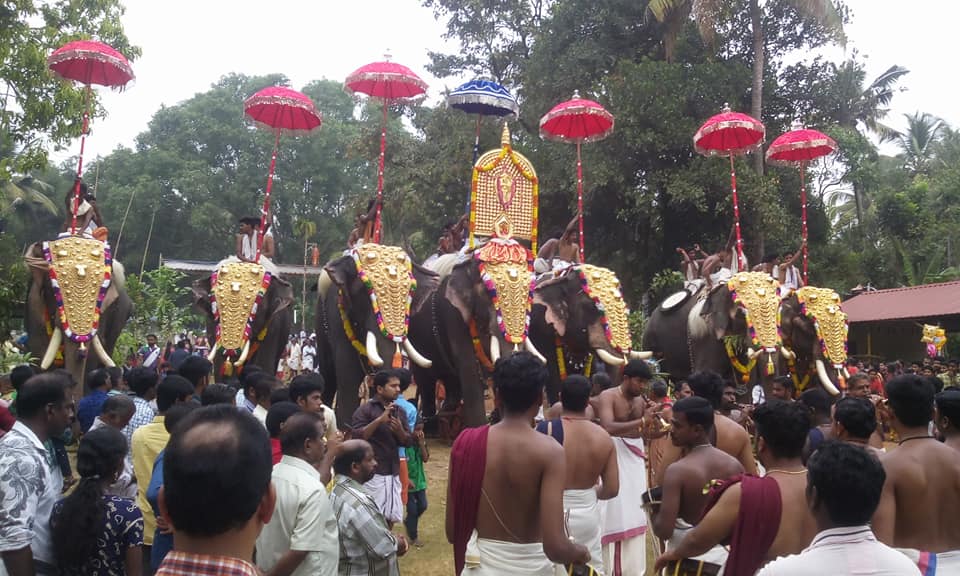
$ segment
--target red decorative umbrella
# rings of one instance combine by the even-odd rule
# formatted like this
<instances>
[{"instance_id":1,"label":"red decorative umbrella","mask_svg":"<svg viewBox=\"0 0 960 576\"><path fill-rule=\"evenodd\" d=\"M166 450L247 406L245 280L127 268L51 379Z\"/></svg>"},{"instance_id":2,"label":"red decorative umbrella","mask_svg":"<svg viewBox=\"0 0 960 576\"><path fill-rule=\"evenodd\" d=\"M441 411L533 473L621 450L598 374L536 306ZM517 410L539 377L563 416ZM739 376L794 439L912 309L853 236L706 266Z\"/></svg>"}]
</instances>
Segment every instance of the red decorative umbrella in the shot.
<instances>
[{"instance_id":1,"label":"red decorative umbrella","mask_svg":"<svg viewBox=\"0 0 960 576\"><path fill-rule=\"evenodd\" d=\"M581 156L581 143L603 140L612 132L614 127L614 117L597 102L580 98L579 93L575 92L572 100L558 104L540 119L540 134L542 138L565 142L572 142L576 143L577 163L577 191L580 261L584 260L583 205L583 178Z\"/></svg>"},{"instance_id":2,"label":"red decorative umbrella","mask_svg":"<svg viewBox=\"0 0 960 576\"><path fill-rule=\"evenodd\" d=\"M282 86L272 86L259 91L244 101L244 112L252 120L275 131L275 142L272 154L263 207L261 211L261 223L255 262L259 262L264 237L266 232L273 181L281 131L305 132L321 127L322 116L308 96L296 91Z\"/></svg>"},{"instance_id":3,"label":"red decorative umbrella","mask_svg":"<svg viewBox=\"0 0 960 576\"><path fill-rule=\"evenodd\" d=\"M75 234L77 215L80 202L80 185L82 173L85 139L89 129L89 113L92 85L96 84L113 88L121 88L134 79L134 74L128 60L120 52L101 42L86 40L78 40L66 44L49 55L47 59L48 67L58 76L66 80L75 81L86 86L85 103L77 176L74 187L74 200L70 233Z\"/></svg>"},{"instance_id":4,"label":"red decorative umbrella","mask_svg":"<svg viewBox=\"0 0 960 576\"><path fill-rule=\"evenodd\" d=\"M423 95L427 88L426 83L407 67L389 60L390 56L387 54L384 61L370 63L357 69L345 78L345 89L352 93L360 93L383 100L383 113L378 171L377 205L374 229L374 241L379 242L381 231L381 218L386 140L387 110L390 101L413 100Z\"/></svg>"},{"instance_id":5,"label":"red decorative umbrella","mask_svg":"<svg viewBox=\"0 0 960 576\"><path fill-rule=\"evenodd\" d=\"M743 270L744 265L739 208L734 160L734 156L749 153L759 149L764 139L765 129L761 122L745 114L732 112L727 104L721 113L710 118L696 131L693 139L695 151L706 156L724 155L729 156L730 161L732 196L735 223L738 269Z\"/></svg>"},{"instance_id":6,"label":"red decorative umbrella","mask_svg":"<svg viewBox=\"0 0 960 576\"><path fill-rule=\"evenodd\" d=\"M799 122L795 122L791 130L775 139L767 150L766 159L769 164L799 166L801 181L801 232L803 243L803 263L802 267L803 283L807 283L808 267L808 251L806 243L808 234L807 219L807 205L805 183L805 172L807 163L832 153L838 148L836 142L828 136L818 131L804 128Z\"/></svg>"}]
</instances>

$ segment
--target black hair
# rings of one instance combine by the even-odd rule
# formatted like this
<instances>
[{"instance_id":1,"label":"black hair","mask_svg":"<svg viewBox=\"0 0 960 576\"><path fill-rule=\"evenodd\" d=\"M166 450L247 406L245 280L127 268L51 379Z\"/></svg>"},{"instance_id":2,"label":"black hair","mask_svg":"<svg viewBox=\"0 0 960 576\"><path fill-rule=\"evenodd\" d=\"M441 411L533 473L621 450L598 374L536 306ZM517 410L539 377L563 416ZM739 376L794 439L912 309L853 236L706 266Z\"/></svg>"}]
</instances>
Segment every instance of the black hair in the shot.
<instances>
[{"instance_id":1,"label":"black hair","mask_svg":"<svg viewBox=\"0 0 960 576\"><path fill-rule=\"evenodd\" d=\"M769 253L763 256L760 262L763 264L773 263L780 255L774 251L773 253Z\"/></svg>"},{"instance_id":2,"label":"black hair","mask_svg":"<svg viewBox=\"0 0 960 576\"><path fill-rule=\"evenodd\" d=\"M875 456L860 447L837 441L825 441L807 462L808 476L808 490L815 489L816 504L824 506L827 514L834 527L853 527L867 524L875 512L880 500L886 476L883 466Z\"/></svg>"},{"instance_id":3,"label":"black hair","mask_svg":"<svg viewBox=\"0 0 960 576\"><path fill-rule=\"evenodd\" d=\"M270 402L271 406L283 402L290 402L291 400L290 389L286 387L282 387L273 389L270 393Z\"/></svg>"},{"instance_id":4,"label":"black hair","mask_svg":"<svg viewBox=\"0 0 960 576\"><path fill-rule=\"evenodd\" d=\"M561 387L561 402L564 409L573 412L583 412L589 403L591 385L587 378L578 374L574 374L569 376L563 380Z\"/></svg>"},{"instance_id":5,"label":"black hair","mask_svg":"<svg viewBox=\"0 0 960 576\"><path fill-rule=\"evenodd\" d=\"M175 346L180 349L185 349L186 347L186 339L182 339L177 342Z\"/></svg>"},{"instance_id":6,"label":"black hair","mask_svg":"<svg viewBox=\"0 0 960 576\"><path fill-rule=\"evenodd\" d=\"M649 365L646 361L634 358L628 361L623 371L623 377L638 377L645 380L649 380L652 379L653 375Z\"/></svg>"},{"instance_id":7,"label":"black hair","mask_svg":"<svg viewBox=\"0 0 960 576\"><path fill-rule=\"evenodd\" d=\"M195 410L180 423L171 435L164 453L164 499L171 522L176 530L192 536L211 537L243 526L254 516L270 486L272 466L272 452L268 436L262 424L250 414L233 406L215 405Z\"/></svg>"},{"instance_id":8,"label":"black hair","mask_svg":"<svg viewBox=\"0 0 960 576\"><path fill-rule=\"evenodd\" d=\"M181 376L185 378L196 388L200 383L202 379L208 376L212 372L213 365L208 359L201 356L190 356L183 360L177 372Z\"/></svg>"},{"instance_id":9,"label":"black hair","mask_svg":"<svg viewBox=\"0 0 960 576\"><path fill-rule=\"evenodd\" d=\"M758 436L764 439L765 443L774 455L779 458L799 458L805 445L810 426L810 418L807 408L798 403L771 399L756 408L753 418L755 422Z\"/></svg>"},{"instance_id":10,"label":"black hair","mask_svg":"<svg viewBox=\"0 0 960 576\"><path fill-rule=\"evenodd\" d=\"M172 406L179 401L183 401L191 397L194 392L194 387L188 380L181 376L177 375L167 375L160 383L157 387L157 395L156 399L158 412L162 414Z\"/></svg>"},{"instance_id":11,"label":"black hair","mask_svg":"<svg viewBox=\"0 0 960 576\"><path fill-rule=\"evenodd\" d=\"M780 376L773 379L773 382L778 384L782 387L790 392L791 398L796 389L796 386L793 380L792 376Z\"/></svg>"},{"instance_id":12,"label":"black hair","mask_svg":"<svg viewBox=\"0 0 960 576\"><path fill-rule=\"evenodd\" d=\"M943 390L944 383L939 377L932 375L926 376L921 377L933 388L935 395Z\"/></svg>"},{"instance_id":13,"label":"black hair","mask_svg":"<svg viewBox=\"0 0 960 576\"><path fill-rule=\"evenodd\" d=\"M412 382L412 375L411 371L405 368L397 368L393 370L394 375L398 378L400 386L401 393L405 392Z\"/></svg>"},{"instance_id":14,"label":"black hair","mask_svg":"<svg viewBox=\"0 0 960 576\"><path fill-rule=\"evenodd\" d=\"M322 394L324 390L324 379L320 374L314 373L300 374L292 380L289 386L290 401L297 402L302 398L305 398L314 392L319 392Z\"/></svg>"},{"instance_id":15,"label":"black hair","mask_svg":"<svg viewBox=\"0 0 960 576\"><path fill-rule=\"evenodd\" d=\"M127 376L127 382L130 389L138 396L142 398L148 393L150 389L156 387L158 383L158 375L154 370L143 367L137 367L130 370Z\"/></svg>"},{"instance_id":16,"label":"black hair","mask_svg":"<svg viewBox=\"0 0 960 576\"><path fill-rule=\"evenodd\" d=\"M70 381L62 375L55 372L48 372L31 377L20 388L15 402L18 418L29 419L41 415L48 404L62 405L67 399L67 390Z\"/></svg>"},{"instance_id":17,"label":"black hair","mask_svg":"<svg viewBox=\"0 0 960 576\"><path fill-rule=\"evenodd\" d=\"M110 374L105 368L99 368L90 372L87 376L88 387L92 390L101 388L107 385L110 380Z\"/></svg>"},{"instance_id":18,"label":"black hair","mask_svg":"<svg viewBox=\"0 0 960 576\"><path fill-rule=\"evenodd\" d=\"M241 386L239 387L243 388L245 387L247 379L257 374L260 374L264 372L260 366L253 364L246 364L243 368L239 375L238 379Z\"/></svg>"},{"instance_id":19,"label":"black hair","mask_svg":"<svg viewBox=\"0 0 960 576\"><path fill-rule=\"evenodd\" d=\"M816 415L829 417L833 403L833 399L826 391L821 388L814 388L803 391L800 396L799 401L812 411Z\"/></svg>"},{"instance_id":20,"label":"black hair","mask_svg":"<svg viewBox=\"0 0 960 576\"><path fill-rule=\"evenodd\" d=\"M244 393L246 393L251 387L259 402L269 397L274 386L277 382L275 377L270 376L265 373L259 373L257 377L248 378L245 383Z\"/></svg>"},{"instance_id":21,"label":"black hair","mask_svg":"<svg viewBox=\"0 0 960 576\"><path fill-rule=\"evenodd\" d=\"M877 428L876 410L872 402L866 398L846 397L839 400L836 404L833 417L836 422L842 425L853 438L865 440L869 439Z\"/></svg>"},{"instance_id":22,"label":"black hair","mask_svg":"<svg viewBox=\"0 0 960 576\"><path fill-rule=\"evenodd\" d=\"M666 398L668 394L668 387L666 383L660 380L657 380L652 383L651 388L651 394L653 398L658 399Z\"/></svg>"},{"instance_id":23,"label":"black hair","mask_svg":"<svg viewBox=\"0 0 960 576\"><path fill-rule=\"evenodd\" d=\"M904 375L893 378L885 384L885 389L889 406L897 418L906 426L915 427L926 426L931 419L935 393L934 389L929 382L920 376L912 375Z\"/></svg>"},{"instance_id":24,"label":"black hair","mask_svg":"<svg viewBox=\"0 0 960 576\"><path fill-rule=\"evenodd\" d=\"M136 408L135 404L129 396L122 394L110 394L101 406L100 414L133 414Z\"/></svg>"},{"instance_id":25,"label":"black hair","mask_svg":"<svg viewBox=\"0 0 960 576\"><path fill-rule=\"evenodd\" d=\"M192 412L201 408L201 406L193 402L183 402L174 405L165 413L164 424L164 428L168 434L172 434L178 424Z\"/></svg>"},{"instance_id":26,"label":"black hair","mask_svg":"<svg viewBox=\"0 0 960 576\"><path fill-rule=\"evenodd\" d=\"M10 373L10 378L13 389L19 392L22 385L30 378L35 375L35 373L32 367L24 364L25 365L20 365L13 368Z\"/></svg>"},{"instance_id":27,"label":"black hair","mask_svg":"<svg viewBox=\"0 0 960 576\"><path fill-rule=\"evenodd\" d=\"M953 427L960 429L960 389L953 387L949 387L936 395L935 400L936 406L941 416L948 418Z\"/></svg>"},{"instance_id":28,"label":"black hair","mask_svg":"<svg viewBox=\"0 0 960 576\"><path fill-rule=\"evenodd\" d=\"M271 438L278 438L281 432L281 428L286 420L291 416L301 411L298 405L289 401L279 401L271 404L266 417L265 424L268 432Z\"/></svg>"},{"instance_id":29,"label":"black hair","mask_svg":"<svg viewBox=\"0 0 960 576\"><path fill-rule=\"evenodd\" d=\"M317 422L322 423L323 419L320 415L312 412L300 411L288 417L279 436L283 455L296 455L303 452L305 440L318 440L322 434L318 431Z\"/></svg>"},{"instance_id":30,"label":"black hair","mask_svg":"<svg viewBox=\"0 0 960 576\"><path fill-rule=\"evenodd\" d=\"M538 359L528 352L521 351L499 359L494 368L493 375L494 387L503 406L503 412L517 414L524 413L542 400L543 391L549 377L546 367Z\"/></svg>"},{"instance_id":31,"label":"black hair","mask_svg":"<svg viewBox=\"0 0 960 576\"><path fill-rule=\"evenodd\" d=\"M391 379L400 379L393 369L383 369L374 374L373 382L370 390L371 394L375 394L379 388L385 387Z\"/></svg>"},{"instance_id":32,"label":"black hair","mask_svg":"<svg viewBox=\"0 0 960 576\"><path fill-rule=\"evenodd\" d=\"M124 378L123 373L123 369L119 366L114 366L105 368L110 375L113 385L116 389L120 386Z\"/></svg>"},{"instance_id":33,"label":"black hair","mask_svg":"<svg viewBox=\"0 0 960 576\"><path fill-rule=\"evenodd\" d=\"M596 373L591 376L591 384L595 385L599 387L601 391L611 388L614 385L612 380L609 375L605 372L601 371Z\"/></svg>"},{"instance_id":34,"label":"black hair","mask_svg":"<svg viewBox=\"0 0 960 576\"><path fill-rule=\"evenodd\" d=\"M91 563L95 562L99 536L107 513L106 505L103 500L104 487L121 468L127 453L127 442L123 433L111 427L105 426L87 432L80 440L77 452L77 471L80 477L77 486L72 493L63 499L58 510L51 519L51 538L57 565L62 569L78 573L94 573Z\"/></svg>"},{"instance_id":35,"label":"black hair","mask_svg":"<svg viewBox=\"0 0 960 576\"><path fill-rule=\"evenodd\" d=\"M680 413L684 414L689 424L702 426L705 433L709 433L714 426L714 407L707 399L696 396L692 396L678 401L673 405L673 413L676 414Z\"/></svg>"},{"instance_id":36,"label":"black hair","mask_svg":"<svg viewBox=\"0 0 960 576\"><path fill-rule=\"evenodd\" d=\"M222 383L214 383L205 387L201 394L201 406L207 406L217 404L228 404L235 405L237 392L234 388Z\"/></svg>"},{"instance_id":37,"label":"black hair","mask_svg":"<svg viewBox=\"0 0 960 576\"><path fill-rule=\"evenodd\" d=\"M363 441L355 444L354 447L347 443L342 444L338 455L333 462L334 473L346 476L350 476L353 464L361 463L364 459L367 451L372 449L368 442Z\"/></svg>"},{"instance_id":38,"label":"black hair","mask_svg":"<svg viewBox=\"0 0 960 576\"><path fill-rule=\"evenodd\" d=\"M724 382L721 376L715 372L711 371L700 371L689 375L686 381L694 395L700 397L707 399L712 405L714 409L718 409L721 404Z\"/></svg>"},{"instance_id":39,"label":"black hair","mask_svg":"<svg viewBox=\"0 0 960 576\"><path fill-rule=\"evenodd\" d=\"M246 216L239 219L239 223L248 225L252 227L257 227L261 224L261 219L251 216Z\"/></svg>"}]
</instances>

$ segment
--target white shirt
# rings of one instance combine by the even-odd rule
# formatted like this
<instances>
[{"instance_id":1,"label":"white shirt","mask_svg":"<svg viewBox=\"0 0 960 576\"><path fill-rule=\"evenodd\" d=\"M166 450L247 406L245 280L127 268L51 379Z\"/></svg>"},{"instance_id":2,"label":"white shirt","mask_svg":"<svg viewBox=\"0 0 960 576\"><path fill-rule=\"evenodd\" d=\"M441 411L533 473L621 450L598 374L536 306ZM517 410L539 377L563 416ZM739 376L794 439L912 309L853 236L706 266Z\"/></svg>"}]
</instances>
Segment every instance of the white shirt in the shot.
<instances>
[{"instance_id":1,"label":"white shirt","mask_svg":"<svg viewBox=\"0 0 960 576\"><path fill-rule=\"evenodd\" d=\"M291 576L333 576L337 574L339 558L339 538L338 523L325 488L316 469L301 458L284 455L279 463L273 467L272 481L276 491L276 506L270 522L264 526L256 542L256 555L258 568L268 572L288 550L307 551L307 556Z\"/></svg>"},{"instance_id":2,"label":"white shirt","mask_svg":"<svg viewBox=\"0 0 960 576\"><path fill-rule=\"evenodd\" d=\"M255 418L259 421L266 427L266 423L265 422L268 411L264 407L257 403L252 413Z\"/></svg>"},{"instance_id":3,"label":"white shirt","mask_svg":"<svg viewBox=\"0 0 960 576\"><path fill-rule=\"evenodd\" d=\"M294 342L290 347L290 348L287 360L287 366L294 371L299 371L301 364L301 348L298 342Z\"/></svg>"},{"instance_id":4,"label":"white shirt","mask_svg":"<svg viewBox=\"0 0 960 576\"><path fill-rule=\"evenodd\" d=\"M920 572L916 565L904 554L877 541L869 526L835 528L822 531L815 537L810 546L799 554L779 558L763 568L756 576L804 576L818 574L837 576L920 576Z\"/></svg>"},{"instance_id":5,"label":"white shirt","mask_svg":"<svg viewBox=\"0 0 960 576\"><path fill-rule=\"evenodd\" d=\"M314 370L316 355L316 348L311 344L305 344L302 348L301 359L302 369L305 371L312 371Z\"/></svg>"},{"instance_id":6,"label":"white shirt","mask_svg":"<svg viewBox=\"0 0 960 576\"><path fill-rule=\"evenodd\" d=\"M785 269L784 282L780 285L784 288L795 290L800 289L800 276L799 271L796 266L790 266ZM774 277L779 280L779 274L784 265L778 265L774 271Z\"/></svg>"}]
</instances>

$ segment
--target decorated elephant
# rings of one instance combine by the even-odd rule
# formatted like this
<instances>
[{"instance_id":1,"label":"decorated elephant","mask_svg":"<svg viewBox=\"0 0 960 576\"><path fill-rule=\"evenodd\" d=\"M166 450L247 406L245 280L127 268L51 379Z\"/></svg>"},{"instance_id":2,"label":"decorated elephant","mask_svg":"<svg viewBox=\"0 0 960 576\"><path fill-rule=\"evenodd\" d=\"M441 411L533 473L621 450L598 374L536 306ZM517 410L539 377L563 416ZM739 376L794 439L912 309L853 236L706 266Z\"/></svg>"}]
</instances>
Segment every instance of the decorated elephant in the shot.
<instances>
[{"instance_id":1,"label":"decorated elephant","mask_svg":"<svg viewBox=\"0 0 960 576\"><path fill-rule=\"evenodd\" d=\"M739 385L745 385L758 380L757 375L772 375L782 371L783 363L777 352L782 350L777 321L780 303L778 282L769 275L758 272L741 272L728 281L710 289L703 287L695 294L682 292L670 297L656 309L647 322L642 339L644 349L652 351L661 362L661 370L670 374L674 382L684 379L692 372L708 370L731 376Z\"/></svg>"},{"instance_id":2,"label":"decorated elephant","mask_svg":"<svg viewBox=\"0 0 960 576\"><path fill-rule=\"evenodd\" d=\"M788 368L798 392L818 384L831 394L838 395L846 374L844 366L847 356L847 325L846 314L842 312L839 294L830 289L805 286L785 296L782 302L780 327L787 358ZM813 372L817 374L816 380L812 379Z\"/></svg>"},{"instance_id":3,"label":"decorated elephant","mask_svg":"<svg viewBox=\"0 0 960 576\"><path fill-rule=\"evenodd\" d=\"M619 281L615 273L605 268L583 264L569 268L562 276L541 283L534 290L534 307L531 317L530 336L536 347L545 356L551 376L547 399L552 403L558 401L559 385L569 370L578 370L586 374L598 369L594 357L602 361L610 373L616 377L629 358L650 358L651 354L633 350L628 319L629 311L623 298Z\"/></svg>"},{"instance_id":4,"label":"decorated elephant","mask_svg":"<svg viewBox=\"0 0 960 576\"><path fill-rule=\"evenodd\" d=\"M122 264L112 261L109 245L91 237L62 235L58 240L30 245L26 252L25 260L32 273L25 314L30 354L39 359L41 369L48 369L60 363L82 385L86 373L99 366L114 366L111 356L118 338L132 313L133 305L125 290L125 280ZM82 395L82 386L74 392Z\"/></svg>"},{"instance_id":5,"label":"decorated elephant","mask_svg":"<svg viewBox=\"0 0 960 576\"><path fill-rule=\"evenodd\" d=\"M228 376L239 373L245 365L254 364L270 374L274 373L283 354L292 326L292 314L291 305L294 301L292 287L288 282L266 270L263 265L231 259L220 263L212 275L194 282L192 287L194 306L207 320L207 335L212 347L208 357L214 364L216 374Z\"/></svg>"},{"instance_id":6,"label":"decorated elephant","mask_svg":"<svg viewBox=\"0 0 960 576\"><path fill-rule=\"evenodd\" d=\"M413 366L430 366L431 362L414 347L407 334L412 315L422 306L428 294L437 288L437 275L413 264L403 248L365 243L348 254L327 264L319 282L316 321L318 368L325 380L325 402L332 403L336 394L336 415L339 422L349 423L360 402L358 393L360 385L366 375L382 367L400 366L404 354L411 360Z\"/></svg>"}]
</instances>

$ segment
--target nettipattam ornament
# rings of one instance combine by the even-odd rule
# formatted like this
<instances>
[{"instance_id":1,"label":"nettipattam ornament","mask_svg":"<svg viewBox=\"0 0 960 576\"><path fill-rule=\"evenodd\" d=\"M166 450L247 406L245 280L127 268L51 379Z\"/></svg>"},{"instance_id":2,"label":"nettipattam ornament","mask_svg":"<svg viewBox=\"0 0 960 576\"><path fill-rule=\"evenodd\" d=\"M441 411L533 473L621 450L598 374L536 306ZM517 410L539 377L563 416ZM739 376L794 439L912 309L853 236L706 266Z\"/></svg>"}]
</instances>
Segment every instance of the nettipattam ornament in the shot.
<instances>
[{"instance_id":1,"label":"nettipattam ornament","mask_svg":"<svg viewBox=\"0 0 960 576\"><path fill-rule=\"evenodd\" d=\"M400 346L407 337L409 326L411 304L417 284L412 271L412 261L402 248L371 243L365 243L351 251L359 277L367 289L379 329L384 337L397 344L393 362L396 367L400 367L401 361Z\"/></svg>"},{"instance_id":2,"label":"nettipattam ornament","mask_svg":"<svg viewBox=\"0 0 960 576\"><path fill-rule=\"evenodd\" d=\"M733 300L744 312L751 344L768 353L767 374L774 374L773 356L781 345L782 340L779 325L781 297L779 291L779 282L768 274L760 272L742 272L737 274L726 283ZM758 351L750 349L747 354L751 359Z\"/></svg>"},{"instance_id":3,"label":"nettipattam ornament","mask_svg":"<svg viewBox=\"0 0 960 576\"><path fill-rule=\"evenodd\" d=\"M801 312L811 320L815 327L823 355L838 372L842 376L848 353L848 332L847 315L842 311L840 297L834 290L827 288L821 288L810 286L805 286L795 291L801 308Z\"/></svg>"},{"instance_id":4,"label":"nettipattam ornament","mask_svg":"<svg viewBox=\"0 0 960 576\"><path fill-rule=\"evenodd\" d=\"M97 333L102 305L111 281L112 258L108 244L89 237L64 235L59 239L43 243L43 249L58 311L58 317L65 336L74 342L83 344L91 340Z\"/></svg>"},{"instance_id":5,"label":"nettipattam ornament","mask_svg":"<svg viewBox=\"0 0 960 576\"><path fill-rule=\"evenodd\" d=\"M225 262L211 276L211 303L216 325L216 336L210 354L211 360L219 350L223 350L226 358L225 373L232 374L234 367L239 368L245 363L250 351L250 339L254 320L263 297L271 282L272 277L261 264L249 262Z\"/></svg>"},{"instance_id":6,"label":"nettipattam ornament","mask_svg":"<svg viewBox=\"0 0 960 576\"><path fill-rule=\"evenodd\" d=\"M629 310L623 298L621 286L618 278L614 272L608 269L587 264L578 264L575 269L579 276L584 293L593 300L602 317L602 323L606 337L611 347L621 354L628 354L632 346L629 325Z\"/></svg>"}]
</instances>

